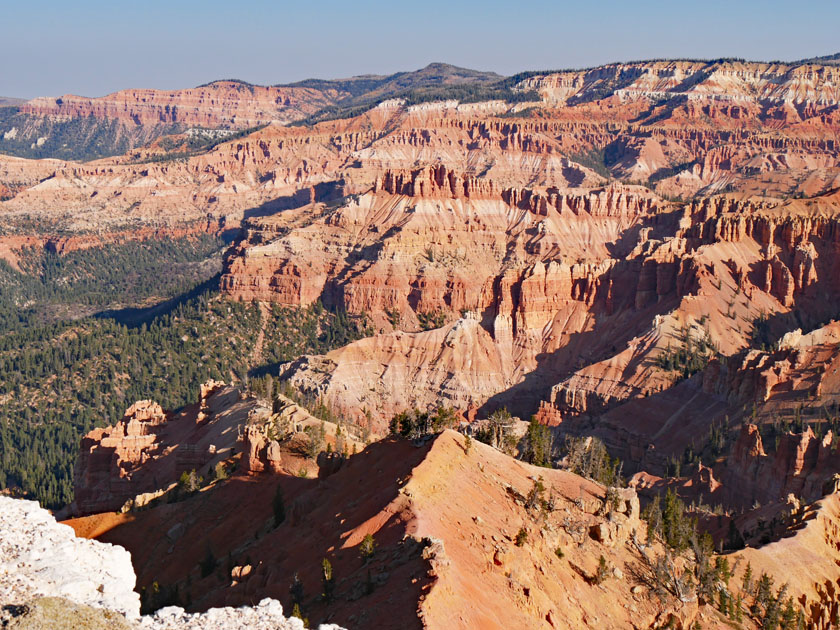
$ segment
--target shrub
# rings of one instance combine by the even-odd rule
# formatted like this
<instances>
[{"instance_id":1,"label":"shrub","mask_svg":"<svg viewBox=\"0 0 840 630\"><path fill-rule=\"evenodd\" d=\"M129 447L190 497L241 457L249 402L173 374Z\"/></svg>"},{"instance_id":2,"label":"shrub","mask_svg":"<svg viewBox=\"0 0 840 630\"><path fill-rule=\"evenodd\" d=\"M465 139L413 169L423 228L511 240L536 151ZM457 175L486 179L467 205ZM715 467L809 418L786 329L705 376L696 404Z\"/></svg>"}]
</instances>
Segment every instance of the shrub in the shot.
<instances>
[{"instance_id":1,"label":"shrub","mask_svg":"<svg viewBox=\"0 0 840 630\"><path fill-rule=\"evenodd\" d=\"M229 473L226 466L224 462L218 462L214 468L214 475L215 479L220 481L225 480L229 477Z\"/></svg>"},{"instance_id":2,"label":"shrub","mask_svg":"<svg viewBox=\"0 0 840 630\"><path fill-rule=\"evenodd\" d=\"M332 566L327 558L323 558L321 563L322 571L322 596L324 600L328 602L332 601L334 594L334 590L335 584Z\"/></svg>"},{"instance_id":3,"label":"shrub","mask_svg":"<svg viewBox=\"0 0 840 630\"><path fill-rule=\"evenodd\" d=\"M544 504L543 496L545 489L542 476L536 480L534 482L532 489L530 490L526 500L526 508L530 510Z\"/></svg>"},{"instance_id":4,"label":"shrub","mask_svg":"<svg viewBox=\"0 0 840 630\"><path fill-rule=\"evenodd\" d=\"M363 539L360 545L360 555L363 560L367 560L374 556L375 550L376 545L374 537L368 532Z\"/></svg>"},{"instance_id":5,"label":"shrub","mask_svg":"<svg viewBox=\"0 0 840 630\"><path fill-rule=\"evenodd\" d=\"M293 580L289 588L289 591L292 598L293 603L297 605L303 601L304 597L304 587L302 581L301 581L297 572L295 572L294 575Z\"/></svg>"},{"instance_id":6,"label":"shrub","mask_svg":"<svg viewBox=\"0 0 840 630\"><path fill-rule=\"evenodd\" d=\"M196 473L195 469L188 472L184 471L180 476L178 484L180 489L187 493L193 493L200 489L203 478Z\"/></svg>"},{"instance_id":7,"label":"shrub","mask_svg":"<svg viewBox=\"0 0 840 630\"><path fill-rule=\"evenodd\" d=\"M293 608L291 616L297 618L301 620L304 628L309 628L309 619L303 616L299 603L295 602Z\"/></svg>"},{"instance_id":8,"label":"shrub","mask_svg":"<svg viewBox=\"0 0 840 630\"><path fill-rule=\"evenodd\" d=\"M528 540L528 533L523 526L518 532L515 538L515 545L518 547L522 547Z\"/></svg>"},{"instance_id":9,"label":"shrub","mask_svg":"<svg viewBox=\"0 0 840 630\"><path fill-rule=\"evenodd\" d=\"M601 584L607 579L609 575L609 571L607 562L604 556L600 555L597 568L596 573L593 580L594 584Z\"/></svg>"}]
</instances>

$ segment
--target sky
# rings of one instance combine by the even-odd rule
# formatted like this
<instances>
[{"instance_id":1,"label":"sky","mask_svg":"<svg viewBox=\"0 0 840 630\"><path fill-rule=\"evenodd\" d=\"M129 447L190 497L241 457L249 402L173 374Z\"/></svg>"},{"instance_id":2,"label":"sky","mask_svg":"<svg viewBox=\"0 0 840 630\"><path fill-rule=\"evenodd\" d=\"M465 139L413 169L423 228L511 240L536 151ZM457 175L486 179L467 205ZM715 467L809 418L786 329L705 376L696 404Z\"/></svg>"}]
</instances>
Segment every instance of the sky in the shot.
<instances>
[{"instance_id":1,"label":"sky","mask_svg":"<svg viewBox=\"0 0 840 630\"><path fill-rule=\"evenodd\" d=\"M95 97L126 88L176 89L194 86L217 79L236 78L258 84L278 84L309 78L337 78L370 73L383 74L420 68L435 61L506 74L529 70L587 67L609 62L657 58L704 58L737 57L759 60L791 60L840 52L840 0L714 0L692 1L678 0L532 1L449 1L299 0L295 2L260 0L143 0L134 3L123 0L0 0L0 95L11 97L57 96L69 93Z\"/></svg>"}]
</instances>

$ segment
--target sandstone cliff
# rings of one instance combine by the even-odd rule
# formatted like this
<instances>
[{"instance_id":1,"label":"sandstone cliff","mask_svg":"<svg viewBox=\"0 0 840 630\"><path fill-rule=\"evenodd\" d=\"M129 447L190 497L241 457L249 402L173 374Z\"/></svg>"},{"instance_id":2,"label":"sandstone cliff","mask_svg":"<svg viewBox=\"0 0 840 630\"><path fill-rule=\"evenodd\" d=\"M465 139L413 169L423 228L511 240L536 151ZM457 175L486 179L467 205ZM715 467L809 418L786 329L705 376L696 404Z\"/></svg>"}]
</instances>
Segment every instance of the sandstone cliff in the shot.
<instances>
[{"instance_id":1,"label":"sandstone cliff","mask_svg":"<svg viewBox=\"0 0 840 630\"><path fill-rule=\"evenodd\" d=\"M681 206L663 201L641 188L614 186L585 193L543 189L510 189L489 180L479 183L441 167L402 172L387 171L370 192L333 205L315 204L250 222L244 240L228 253L221 287L231 298L268 300L301 307L320 301L351 312L370 314L381 334L319 360L306 358L285 374L300 388L326 396L347 413L359 417L362 409L375 410L381 418L410 405L429 406L440 397L460 409L486 404L513 405L518 413L535 413L539 399L547 399L563 415L598 414L626 400L665 391L678 376L656 366L659 358L685 342L685 335L727 356L754 343L753 326L774 319L780 332L792 308L812 321L824 319L839 303L835 258L838 197L833 193L809 201L715 197ZM449 327L460 319L452 334L473 330L468 338L415 332L431 325ZM479 371L467 385L456 375ZM374 363L393 364L395 370L377 371ZM482 358L457 356L472 347Z\"/></svg>"},{"instance_id":2,"label":"sandstone cliff","mask_svg":"<svg viewBox=\"0 0 840 630\"><path fill-rule=\"evenodd\" d=\"M639 520L639 503L633 490L619 490L608 498L603 487L566 472L528 466L478 442L468 446L462 435L447 431L424 445L388 440L373 444L328 478L317 481L291 476L242 475L182 503L163 505L132 515L103 514L70 521L79 533L126 545L134 554L141 584L179 585L192 595L195 609L274 596L286 601L296 574L304 593L301 606L312 619L328 617L351 627L484 628L527 627L531 628L692 627L697 621L706 627L725 629L731 623L712 606L687 596L684 601L650 590L654 585L644 580L645 559L663 553L657 543L645 542L645 524ZM837 494L832 494L813 508L804 509L801 523L779 542L726 555L736 574L727 588L747 601L753 596L739 586L748 560L756 577L765 570L776 583L788 582L787 593L801 603L808 617L822 629L837 603L825 582L834 580ZM231 577L201 576L196 565L209 545L217 555L230 555ZM327 556L338 579L332 601L325 606L319 595L320 566L317 559ZM283 495L288 510L279 526L272 515L272 497ZM366 560L359 557L360 543L368 533L376 540L375 552ZM609 573L600 583L593 580L602 557ZM177 535L179 553L176 557L166 551L172 536ZM744 628L758 627L758 621L745 614L741 622Z\"/></svg>"},{"instance_id":3,"label":"sandstone cliff","mask_svg":"<svg viewBox=\"0 0 840 630\"><path fill-rule=\"evenodd\" d=\"M201 387L199 402L174 415L166 412L157 404L150 401L139 401L131 406L116 426L92 430L83 439L74 474L75 498L73 512L81 514L118 510L139 500L144 503L177 482L181 473L194 470L207 477L217 463L235 455L239 434L247 419L257 411L257 401L252 398L242 398L237 388L212 381Z\"/></svg>"},{"instance_id":4,"label":"sandstone cliff","mask_svg":"<svg viewBox=\"0 0 840 630\"><path fill-rule=\"evenodd\" d=\"M200 87L173 91L149 90L126 90L96 98L67 95L57 98L41 97L30 100L20 106L20 112L40 116L89 117L117 120L122 123L137 126L162 123L178 123L183 125L213 128L246 128L274 121L289 122L301 118L335 102L341 94L335 91L324 92L309 88L286 88L255 86L236 81L217 81Z\"/></svg>"},{"instance_id":5,"label":"sandstone cliff","mask_svg":"<svg viewBox=\"0 0 840 630\"><path fill-rule=\"evenodd\" d=\"M314 620L327 614L344 625L360 628L375 622L381 628L622 627L632 622L644 627L670 619L686 625L705 612L694 604L660 603L637 588L632 594L627 577L640 552L627 543L644 532L634 491L621 491L618 502L604 502L604 488L566 472L531 467L477 442L466 451L463 435L447 432L419 448L404 441L382 441L351 457L342 469L320 482L287 476L236 476L210 493L203 493L182 504L163 505L127 518L111 515L92 516L70 522L77 530L104 540L120 541L135 551L141 585L155 578L162 584L189 583L196 608L274 595L286 600L293 575L297 573L306 593L301 606ZM208 543L220 557L230 551L234 570L230 580L201 579L192 560L204 554ZM334 599L328 605L307 594L318 590L320 554L328 558L338 579ZM177 563L165 551L156 534L176 521L182 523ZM288 507L285 521L275 528L271 514L271 498L279 484ZM609 561L610 578L598 587L591 582L601 554ZM366 534L374 535L377 550L367 562L359 557L359 545ZM528 499L538 479L545 486L540 495L548 508L528 508ZM209 515L227 513L232 518L207 520ZM520 531L526 531L527 543L516 543Z\"/></svg>"},{"instance_id":6,"label":"sandstone cliff","mask_svg":"<svg viewBox=\"0 0 840 630\"><path fill-rule=\"evenodd\" d=\"M831 384L831 349L760 351L789 330L828 321L838 310L838 129L836 68L814 64L755 64L730 61L615 64L588 71L530 76L515 89L539 91L543 100L526 104L437 102L412 105L393 99L354 117L294 128L275 124L194 153L180 153L163 140L115 158L86 163L0 159L1 211L9 228L0 238L0 253L14 263L17 248L33 244L66 251L103 241L197 230L242 232L225 259L221 290L232 299L272 301L302 307L319 301L333 308L368 314L377 334L324 357L304 357L282 368L298 389L324 397L348 416L383 427L390 415L407 407L445 404L486 415L503 405L526 418L535 411L562 431L585 433L596 423L608 444L631 462L656 471L728 415L733 420L755 401L788 410L803 401L784 401L787 388L821 398ZM223 82L178 95L137 91L86 104L114 117L114 106L149 122L184 115L184 125L232 113L249 123L261 118L282 90ZM687 341L719 356L701 378L680 382L685 374L667 361ZM268 439L253 461L269 468ZM165 110L180 97L186 112Z\"/></svg>"}]
</instances>

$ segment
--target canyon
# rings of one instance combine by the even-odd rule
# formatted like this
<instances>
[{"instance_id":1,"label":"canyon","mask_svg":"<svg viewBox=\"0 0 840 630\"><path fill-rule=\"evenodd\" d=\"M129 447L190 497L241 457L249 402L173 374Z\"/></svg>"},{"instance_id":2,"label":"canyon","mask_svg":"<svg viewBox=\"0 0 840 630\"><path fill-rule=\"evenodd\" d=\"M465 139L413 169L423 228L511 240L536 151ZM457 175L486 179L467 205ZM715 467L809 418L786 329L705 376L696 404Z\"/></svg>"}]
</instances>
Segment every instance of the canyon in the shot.
<instances>
[{"instance_id":1,"label":"canyon","mask_svg":"<svg viewBox=\"0 0 840 630\"><path fill-rule=\"evenodd\" d=\"M526 73L507 78L434 64L416 73L267 87L226 80L180 91L128 90L100 98L40 98L14 105L29 124L108 124L119 130L108 151L87 162L71 159L44 141L42 160L0 154L0 260L24 276L34 251L60 257L117 245L212 235L225 241L213 318L236 306L254 308L253 338L233 351L254 358L253 368L194 383L191 405L140 399L109 422L85 426L73 475L75 501L56 513L80 535L129 549L146 613L176 602L191 612L171 612L171 627L190 627L189 614L255 604L265 597L298 607L316 622L382 627L730 627L713 596L656 586L656 562L671 562L670 549L650 531L640 509L677 495L734 574L715 583L720 597L754 597L741 583L747 565L787 586L810 627L829 628L836 613L840 380L840 67L816 61L789 64L720 60L627 62L579 71ZM297 323L282 330L320 341L294 356L266 345L268 327L324 311L355 327L340 344L322 324ZM602 444L629 485L619 488L573 466L578 443L593 457ZM509 413L514 433L508 446L484 432ZM438 427L398 437L400 413ZM692 566L679 559L671 573L699 571L701 553L694 542ZM545 435L548 467L535 465L538 435ZM0 130L0 151L24 131ZM324 586L324 557L339 578ZM361 545L371 535L377 548L367 556ZM761 627L756 613L740 627Z\"/></svg>"},{"instance_id":2,"label":"canyon","mask_svg":"<svg viewBox=\"0 0 840 630\"><path fill-rule=\"evenodd\" d=\"M130 549L145 597L152 582L165 591L183 593L197 609L238 606L262 595L287 601L291 592L308 615L356 628L375 622L383 627L546 627L693 627L727 628L731 622L709 601L663 595L647 572L666 550L645 533L637 490L609 488L565 471L532 466L450 430L418 443L388 437L346 457L338 467L320 458L313 478L278 469L254 469L247 447L251 440L247 432L232 475L175 501L151 503L120 513L96 513L66 521L79 534ZM831 588L835 573L838 494L833 492L789 518L776 540L723 554L734 570L730 591L747 600L750 589L737 587L747 566L785 581L788 594L801 600L809 627L827 628L838 604ZM335 593L327 601L317 595L319 566L312 560L324 554L338 578ZM208 575L201 567L208 549L228 563ZM279 524L273 506L282 495L287 509ZM368 557L358 552L369 535L376 546ZM294 453L294 440L280 442L279 451ZM743 447L739 440L734 465L739 465Z\"/></svg>"}]
</instances>

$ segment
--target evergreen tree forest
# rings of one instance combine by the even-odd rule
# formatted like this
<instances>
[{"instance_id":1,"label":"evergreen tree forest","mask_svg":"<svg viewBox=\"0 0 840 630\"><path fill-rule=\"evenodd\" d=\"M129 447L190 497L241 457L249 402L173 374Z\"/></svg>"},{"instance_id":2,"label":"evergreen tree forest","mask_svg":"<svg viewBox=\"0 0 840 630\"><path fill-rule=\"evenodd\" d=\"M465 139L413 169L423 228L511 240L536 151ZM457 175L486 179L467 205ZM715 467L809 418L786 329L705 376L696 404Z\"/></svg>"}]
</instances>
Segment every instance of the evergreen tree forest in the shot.
<instances>
[{"instance_id":1,"label":"evergreen tree forest","mask_svg":"<svg viewBox=\"0 0 840 630\"><path fill-rule=\"evenodd\" d=\"M0 335L19 330L23 327L95 313L108 309L140 306L183 294L201 282L207 280L220 270L220 255L226 244L216 236L204 234L189 238L173 239L167 238L111 245L72 252L62 255L44 249L26 248L20 252L17 270L5 259L0 259Z\"/></svg>"},{"instance_id":2,"label":"evergreen tree forest","mask_svg":"<svg viewBox=\"0 0 840 630\"><path fill-rule=\"evenodd\" d=\"M45 507L58 508L72 500L72 475L81 437L92 428L114 424L135 400L150 399L173 411L197 399L199 385L209 379L240 380L304 353L326 351L360 337L364 331L362 320L326 310L319 305L305 310L275 306L264 322L258 305L229 302L218 294L216 280L197 277L192 264L221 249L211 243L193 240L190 244L160 241L95 249L60 258L51 254L28 255L21 263L21 272L5 265L0 271L0 444L0 490L8 489L40 501ZM134 304L164 301L144 318L142 310L125 324L120 311L90 310L91 315L74 319L56 315L80 310L82 305L111 308L115 303ZM264 329L264 349L258 356L253 347L259 329ZM181 298L169 299L186 289Z\"/></svg>"}]
</instances>

